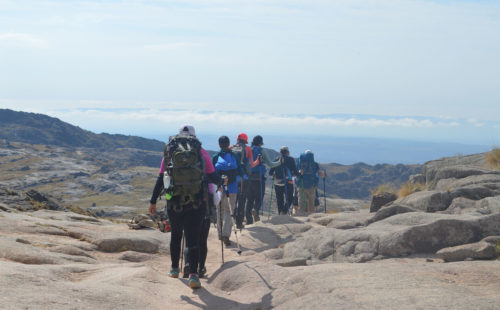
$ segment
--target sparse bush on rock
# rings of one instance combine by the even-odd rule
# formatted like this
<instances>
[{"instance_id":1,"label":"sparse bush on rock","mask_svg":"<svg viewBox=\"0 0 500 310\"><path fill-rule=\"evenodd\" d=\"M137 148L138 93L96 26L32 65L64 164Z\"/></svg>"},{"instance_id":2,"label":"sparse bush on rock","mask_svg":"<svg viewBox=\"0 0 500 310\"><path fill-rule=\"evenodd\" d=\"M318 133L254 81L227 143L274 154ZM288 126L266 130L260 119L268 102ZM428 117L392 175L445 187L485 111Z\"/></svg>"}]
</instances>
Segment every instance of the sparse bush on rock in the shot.
<instances>
[{"instance_id":1,"label":"sparse bush on rock","mask_svg":"<svg viewBox=\"0 0 500 310\"><path fill-rule=\"evenodd\" d=\"M489 166L493 169L499 170L500 168L500 148L495 147L491 152L487 153L486 160Z\"/></svg>"}]
</instances>

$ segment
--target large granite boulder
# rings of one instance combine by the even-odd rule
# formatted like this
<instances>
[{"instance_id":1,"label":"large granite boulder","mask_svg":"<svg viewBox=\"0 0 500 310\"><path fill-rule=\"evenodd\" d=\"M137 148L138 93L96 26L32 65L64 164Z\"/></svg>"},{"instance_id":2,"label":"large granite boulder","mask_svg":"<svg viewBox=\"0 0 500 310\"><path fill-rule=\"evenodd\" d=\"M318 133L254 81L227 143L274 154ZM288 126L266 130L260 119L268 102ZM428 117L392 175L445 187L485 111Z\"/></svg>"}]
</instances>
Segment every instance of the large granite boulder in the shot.
<instances>
[{"instance_id":1,"label":"large granite boulder","mask_svg":"<svg viewBox=\"0 0 500 310\"><path fill-rule=\"evenodd\" d=\"M370 207L370 212L376 212L383 206L397 199L397 197L394 193L384 192L382 193L376 194L372 196L372 199Z\"/></svg>"},{"instance_id":2,"label":"large granite boulder","mask_svg":"<svg viewBox=\"0 0 500 310\"><path fill-rule=\"evenodd\" d=\"M493 259L498 256L496 246L493 244L483 241L475 243L467 244L442 249L437 252L437 256L447 262L460 261L471 259Z\"/></svg>"},{"instance_id":3,"label":"large granite boulder","mask_svg":"<svg viewBox=\"0 0 500 310\"><path fill-rule=\"evenodd\" d=\"M411 207L411 208L425 212L433 212L445 210L447 209L451 202L451 197L450 193L446 192L434 191L419 191L397 200L397 203Z\"/></svg>"}]
</instances>

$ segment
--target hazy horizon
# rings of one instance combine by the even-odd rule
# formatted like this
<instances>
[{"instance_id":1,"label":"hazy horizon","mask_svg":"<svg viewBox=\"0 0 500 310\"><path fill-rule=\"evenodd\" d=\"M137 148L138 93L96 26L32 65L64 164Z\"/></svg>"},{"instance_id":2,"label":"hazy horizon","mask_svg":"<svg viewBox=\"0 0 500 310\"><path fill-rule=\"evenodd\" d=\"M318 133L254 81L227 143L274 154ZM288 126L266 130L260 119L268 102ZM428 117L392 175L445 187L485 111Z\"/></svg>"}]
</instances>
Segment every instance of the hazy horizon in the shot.
<instances>
[{"instance_id":1,"label":"hazy horizon","mask_svg":"<svg viewBox=\"0 0 500 310\"><path fill-rule=\"evenodd\" d=\"M264 135L295 136L364 137L438 143L495 146L500 145L500 39L500 2L483 0L368 1L280 0L258 1L228 0L148 1L46 0L0 0L0 107L46 114L93 131L146 136L174 132L185 123L193 124L199 133L214 134L246 132Z\"/></svg>"}]
</instances>

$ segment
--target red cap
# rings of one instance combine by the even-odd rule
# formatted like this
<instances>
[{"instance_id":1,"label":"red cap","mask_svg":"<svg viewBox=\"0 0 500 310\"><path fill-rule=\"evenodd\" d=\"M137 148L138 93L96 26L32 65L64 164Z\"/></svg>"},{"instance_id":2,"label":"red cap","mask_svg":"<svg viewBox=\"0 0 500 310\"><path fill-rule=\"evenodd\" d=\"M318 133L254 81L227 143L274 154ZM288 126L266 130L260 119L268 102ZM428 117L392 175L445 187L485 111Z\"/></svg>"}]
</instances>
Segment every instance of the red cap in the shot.
<instances>
[{"instance_id":1,"label":"red cap","mask_svg":"<svg viewBox=\"0 0 500 310\"><path fill-rule=\"evenodd\" d=\"M243 141L245 144L248 143L248 138L246 134L244 133L240 133L237 138L239 140Z\"/></svg>"}]
</instances>

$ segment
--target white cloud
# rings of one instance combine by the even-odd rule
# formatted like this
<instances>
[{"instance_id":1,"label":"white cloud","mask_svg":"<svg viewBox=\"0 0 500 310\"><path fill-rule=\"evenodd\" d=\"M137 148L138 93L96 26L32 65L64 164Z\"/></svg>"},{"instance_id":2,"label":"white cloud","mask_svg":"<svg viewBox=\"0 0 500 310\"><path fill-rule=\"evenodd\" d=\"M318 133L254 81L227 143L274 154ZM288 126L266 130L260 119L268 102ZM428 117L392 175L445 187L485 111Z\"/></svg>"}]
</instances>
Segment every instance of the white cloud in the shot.
<instances>
[{"instance_id":1,"label":"white cloud","mask_svg":"<svg viewBox=\"0 0 500 310\"><path fill-rule=\"evenodd\" d=\"M50 114L63 118L75 120L84 119L94 122L123 124L137 124L133 126L152 125L167 128L176 128L185 123L190 123L205 129L226 128L240 128L251 129L258 128L263 131L271 131L277 128L286 128L286 130L293 131L298 128L307 128L312 131L319 129L349 128L354 129L359 127L368 128L416 128L425 128L455 126L461 125L456 121L437 121L430 119L398 118L375 118L363 119L359 117L346 118L342 117L320 117L313 115L283 115L260 113L246 113L219 111L179 110L159 110L155 109L141 110L113 110L109 111L90 109L66 112L55 111Z\"/></svg>"},{"instance_id":2,"label":"white cloud","mask_svg":"<svg viewBox=\"0 0 500 310\"><path fill-rule=\"evenodd\" d=\"M23 33L5 33L0 35L0 46L17 47L24 47L41 49L45 49L49 47L48 41L43 38L39 36Z\"/></svg>"}]
</instances>

